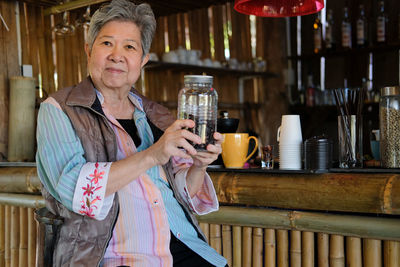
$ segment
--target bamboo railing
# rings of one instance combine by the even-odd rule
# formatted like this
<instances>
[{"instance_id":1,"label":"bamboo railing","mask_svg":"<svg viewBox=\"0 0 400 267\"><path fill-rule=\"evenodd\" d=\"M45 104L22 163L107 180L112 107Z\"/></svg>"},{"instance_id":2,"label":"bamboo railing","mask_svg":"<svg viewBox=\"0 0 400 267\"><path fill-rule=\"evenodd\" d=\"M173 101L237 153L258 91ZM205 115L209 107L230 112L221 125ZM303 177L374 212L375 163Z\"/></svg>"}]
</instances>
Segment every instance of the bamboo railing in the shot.
<instances>
[{"instance_id":1,"label":"bamboo railing","mask_svg":"<svg viewBox=\"0 0 400 267\"><path fill-rule=\"evenodd\" d=\"M313 266L330 267L342 266L359 267L400 267L400 217L387 212L398 214L398 200L395 196L398 192L397 180L400 174L356 174L349 176L342 174L292 174L288 175L272 174L254 174L235 172L210 172L221 204L219 211L198 218L202 229L207 237L211 246L228 259L229 266L248 266L281 267ZM44 202L39 193L40 184L34 167L0 167L0 266L35 266L37 226L33 216L35 209L44 206ZM357 213L353 212L337 212L344 207L340 202L333 202L328 212L295 210L307 204L311 199L315 199L324 191L325 198L333 198L334 194L330 195L327 188L336 189L337 184L346 187L348 195L339 190L335 193L352 201L351 195L356 191L351 186L359 180L364 179L360 186L357 205L364 210L376 210L382 203L380 198L376 198L376 204L371 206L372 190L365 189L374 185L378 195L390 199L392 208L381 209L379 216L370 212ZM293 203L296 197L299 205L284 208L266 208L266 204L253 205L256 198L266 199L264 190L276 196L286 195L286 203ZM297 180L298 191L308 187L307 194L303 194L302 198L292 192L293 183L292 178ZM244 192L253 183L257 183L261 189ZM276 200L268 203L277 206L282 204L282 200ZM327 204L323 202L314 204L316 208ZM228 198L232 202L224 204ZM253 180L257 176L258 182ZM228 176L231 181L227 183ZM321 186L328 187L323 190ZM363 202L371 204L366 206Z\"/></svg>"}]
</instances>

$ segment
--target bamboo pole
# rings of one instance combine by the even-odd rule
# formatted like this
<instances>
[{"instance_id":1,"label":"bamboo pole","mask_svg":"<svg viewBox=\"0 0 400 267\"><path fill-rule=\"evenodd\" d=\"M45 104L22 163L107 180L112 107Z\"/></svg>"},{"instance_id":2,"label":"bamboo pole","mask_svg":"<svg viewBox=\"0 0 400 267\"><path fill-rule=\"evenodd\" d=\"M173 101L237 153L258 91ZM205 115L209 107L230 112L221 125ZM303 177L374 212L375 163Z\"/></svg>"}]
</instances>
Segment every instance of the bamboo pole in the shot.
<instances>
[{"instance_id":1,"label":"bamboo pole","mask_svg":"<svg viewBox=\"0 0 400 267\"><path fill-rule=\"evenodd\" d=\"M301 266L301 258L302 254L301 247L301 232L299 231L290 231L290 266L293 267Z\"/></svg>"},{"instance_id":2,"label":"bamboo pole","mask_svg":"<svg viewBox=\"0 0 400 267\"><path fill-rule=\"evenodd\" d=\"M19 259L19 267L24 267L29 266L28 263L28 217L27 212L29 211L25 208L21 207L19 209L19 253L18 251Z\"/></svg>"},{"instance_id":3,"label":"bamboo pole","mask_svg":"<svg viewBox=\"0 0 400 267\"><path fill-rule=\"evenodd\" d=\"M5 265L5 260L4 262L5 256L5 219L6 221L5 214L5 207L4 205L0 205L0 267L4 267Z\"/></svg>"},{"instance_id":4,"label":"bamboo pole","mask_svg":"<svg viewBox=\"0 0 400 267\"><path fill-rule=\"evenodd\" d=\"M201 229L206 237L208 242L210 243L209 234L209 224L207 223L202 223L200 222L199 224Z\"/></svg>"},{"instance_id":5,"label":"bamboo pole","mask_svg":"<svg viewBox=\"0 0 400 267\"><path fill-rule=\"evenodd\" d=\"M30 208L28 208L28 266L35 266L36 258L36 244L37 228L37 224L34 218L34 209Z\"/></svg>"},{"instance_id":6,"label":"bamboo pole","mask_svg":"<svg viewBox=\"0 0 400 267\"><path fill-rule=\"evenodd\" d=\"M347 266L350 267L362 267L361 239L360 238L352 237L346 237L346 258Z\"/></svg>"},{"instance_id":7,"label":"bamboo pole","mask_svg":"<svg viewBox=\"0 0 400 267\"><path fill-rule=\"evenodd\" d=\"M222 254L227 260L227 262L228 266L232 266L232 235L231 226L229 225L222 225L222 249L223 253Z\"/></svg>"},{"instance_id":8,"label":"bamboo pole","mask_svg":"<svg viewBox=\"0 0 400 267\"><path fill-rule=\"evenodd\" d=\"M0 192L5 193L11 193L9 192L16 193L40 193L41 186L40 181L37 174L37 169L34 167L2 167L0 170Z\"/></svg>"},{"instance_id":9,"label":"bamboo pole","mask_svg":"<svg viewBox=\"0 0 400 267\"><path fill-rule=\"evenodd\" d=\"M368 239L364 239L363 242L363 246L364 252L363 250L364 267L382 267L382 255L381 248L382 250L382 245L380 240Z\"/></svg>"},{"instance_id":10,"label":"bamboo pole","mask_svg":"<svg viewBox=\"0 0 400 267\"><path fill-rule=\"evenodd\" d=\"M339 235L331 235L330 238L330 257L329 255L330 261L330 266L333 267L343 267L345 266L344 255L344 237Z\"/></svg>"},{"instance_id":11,"label":"bamboo pole","mask_svg":"<svg viewBox=\"0 0 400 267\"><path fill-rule=\"evenodd\" d=\"M242 265L242 231L241 226L234 226L232 227L233 231L233 267L241 267Z\"/></svg>"},{"instance_id":12,"label":"bamboo pole","mask_svg":"<svg viewBox=\"0 0 400 267\"><path fill-rule=\"evenodd\" d=\"M288 231L286 230L277 230L277 263L278 267L287 267L289 266L288 255Z\"/></svg>"},{"instance_id":13,"label":"bamboo pole","mask_svg":"<svg viewBox=\"0 0 400 267\"><path fill-rule=\"evenodd\" d=\"M400 219L395 217L389 218L385 218L373 216L339 215L330 213L304 212L270 209L248 208L228 206L221 206L219 211L198 217L200 222L218 223L234 225L243 225L256 227L282 229L286 229L315 232L322 232L346 236L350 236L388 240L400 240Z\"/></svg>"},{"instance_id":14,"label":"bamboo pole","mask_svg":"<svg viewBox=\"0 0 400 267\"><path fill-rule=\"evenodd\" d=\"M5 205L5 258L4 256L5 261L5 265L6 267L10 267L11 261L10 243L11 233L11 206L7 205L6 207Z\"/></svg>"},{"instance_id":15,"label":"bamboo pole","mask_svg":"<svg viewBox=\"0 0 400 267\"><path fill-rule=\"evenodd\" d=\"M19 266L18 262L19 242L19 207L13 206L11 206L11 225L10 252L10 257L11 259L10 264L12 267Z\"/></svg>"},{"instance_id":16,"label":"bamboo pole","mask_svg":"<svg viewBox=\"0 0 400 267\"><path fill-rule=\"evenodd\" d=\"M252 255L253 253L252 262L252 266L255 267L263 267L263 253L262 255L263 249L263 229L261 228L253 228L253 244Z\"/></svg>"},{"instance_id":17,"label":"bamboo pole","mask_svg":"<svg viewBox=\"0 0 400 267\"><path fill-rule=\"evenodd\" d=\"M273 229L265 229L264 238L265 248L265 252L264 263L265 267L275 267L276 265L276 245L275 230Z\"/></svg>"},{"instance_id":18,"label":"bamboo pole","mask_svg":"<svg viewBox=\"0 0 400 267\"><path fill-rule=\"evenodd\" d=\"M9 117L8 110L8 92L7 88L4 74L1 73L0 76L0 156L1 158L5 158L7 154L8 134L8 121Z\"/></svg>"},{"instance_id":19,"label":"bamboo pole","mask_svg":"<svg viewBox=\"0 0 400 267\"><path fill-rule=\"evenodd\" d=\"M218 198L223 203L262 206L266 203L270 206L290 209L294 207L298 209L319 210L331 210L362 213L373 213L396 214L400 214L400 198L395 196L400 195L400 173L348 173L300 174L291 173L287 174L254 173L242 172L217 172L210 169L209 172L215 186ZM319 199L316 203L315 199Z\"/></svg>"},{"instance_id":20,"label":"bamboo pole","mask_svg":"<svg viewBox=\"0 0 400 267\"><path fill-rule=\"evenodd\" d=\"M317 248L318 254L318 267L329 267L329 235L324 233L318 233L317 236L317 244L318 250Z\"/></svg>"},{"instance_id":21,"label":"bamboo pole","mask_svg":"<svg viewBox=\"0 0 400 267\"><path fill-rule=\"evenodd\" d=\"M384 241L384 266L387 267L396 267L400 266L400 243L396 241Z\"/></svg>"},{"instance_id":22,"label":"bamboo pole","mask_svg":"<svg viewBox=\"0 0 400 267\"><path fill-rule=\"evenodd\" d=\"M213 224L211 224L210 227L210 244L220 255L221 253L221 240L222 242L221 233L221 225Z\"/></svg>"},{"instance_id":23,"label":"bamboo pole","mask_svg":"<svg viewBox=\"0 0 400 267\"><path fill-rule=\"evenodd\" d=\"M44 10L44 15L47 16L51 14L58 14L63 12L80 8L85 7L89 5L93 5L105 2L108 0L75 0L73 1L66 1L61 4L52 6Z\"/></svg>"},{"instance_id":24,"label":"bamboo pole","mask_svg":"<svg viewBox=\"0 0 400 267\"><path fill-rule=\"evenodd\" d=\"M302 264L300 265L303 267L313 267L314 265L314 233L312 232L302 232L302 245L301 254L302 252L301 260Z\"/></svg>"},{"instance_id":25,"label":"bamboo pole","mask_svg":"<svg viewBox=\"0 0 400 267\"><path fill-rule=\"evenodd\" d=\"M44 200L42 196L34 195L13 194L0 193L0 204L5 205L17 206L21 207L40 208L45 206Z\"/></svg>"},{"instance_id":26,"label":"bamboo pole","mask_svg":"<svg viewBox=\"0 0 400 267\"><path fill-rule=\"evenodd\" d=\"M10 88L9 111L10 120L9 118L8 145L8 161L34 161L35 151L34 152L35 140L35 79L27 77L15 76L10 78Z\"/></svg>"},{"instance_id":27,"label":"bamboo pole","mask_svg":"<svg viewBox=\"0 0 400 267\"><path fill-rule=\"evenodd\" d=\"M252 228L250 227L245 226L241 229L243 229L243 233L242 234L243 236L242 240L243 244L243 252L242 265L243 267L248 266L252 266Z\"/></svg>"}]
</instances>

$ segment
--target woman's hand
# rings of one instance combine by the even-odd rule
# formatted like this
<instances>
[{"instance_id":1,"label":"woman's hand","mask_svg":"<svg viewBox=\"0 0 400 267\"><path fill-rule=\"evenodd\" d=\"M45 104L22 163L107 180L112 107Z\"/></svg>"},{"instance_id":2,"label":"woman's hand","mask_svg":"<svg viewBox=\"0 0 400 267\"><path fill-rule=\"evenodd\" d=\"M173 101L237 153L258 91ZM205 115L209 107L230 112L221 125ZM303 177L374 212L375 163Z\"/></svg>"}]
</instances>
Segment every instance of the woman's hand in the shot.
<instances>
[{"instance_id":1,"label":"woman's hand","mask_svg":"<svg viewBox=\"0 0 400 267\"><path fill-rule=\"evenodd\" d=\"M219 133L215 132L213 136L215 141L215 145L209 144L207 147L207 151L205 152L197 152L197 154L193 155L192 154L193 161L193 165L198 168L200 169L204 169L205 170L209 164L210 164L218 158L218 156L222 151L221 144L223 140L223 136Z\"/></svg>"},{"instance_id":2,"label":"woman's hand","mask_svg":"<svg viewBox=\"0 0 400 267\"><path fill-rule=\"evenodd\" d=\"M207 145L207 152L199 152L192 156L193 160L193 165L189 168L186 179L187 185L189 193L192 198L200 189L204 181L207 166L211 163L216 160L218 156L222 151L221 144L223 140L223 136L219 133L215 132L213 136L215 140L215 144L213 145L211 144Z\"/></svg>"},{"instance_id":3,"label":"woman's hand","mask_svg":"<svg viewBox=\"0 0 400 267\"><path fill-rule=\"evenodd\" d=\"M166 164L169 160L171 156L177 156L183 158L189 158L198 154L194 147L187 141L190 141L196 144L200 144L202 139L198 136L185 129L186 128L193 128L195 124L193 120L185 120L177 120L169 127L166 130L159 140L152 146L148 150L148 151L154 159L155 165L161 165Z\"/></svg>"}]
</instances>

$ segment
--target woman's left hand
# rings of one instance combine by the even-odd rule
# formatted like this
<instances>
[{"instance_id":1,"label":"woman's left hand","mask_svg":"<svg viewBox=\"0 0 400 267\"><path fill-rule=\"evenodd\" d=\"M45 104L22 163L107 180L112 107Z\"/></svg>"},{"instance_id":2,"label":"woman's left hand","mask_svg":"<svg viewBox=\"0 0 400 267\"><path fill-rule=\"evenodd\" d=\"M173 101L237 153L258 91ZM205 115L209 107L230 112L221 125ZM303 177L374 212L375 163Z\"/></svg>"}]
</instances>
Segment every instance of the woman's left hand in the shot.
<instances>
[{"instance_id":1,"label":"woman's left hand","mask_svg":"<svg viewBox=\"0 0 400 267\"><path fill-rule=\"evenodd\" d=\"M222 151L221 144L223 140L223 136L219 133L215 132L213 136L215 141L215 144L210 144L206 146L207 151L201 152L197 152L196 155L192 155L193 161L193 165L198 168L200 169L204 169L205 170L209 164L210 164L218 158L218 156Z\"/></svg>"}]
</instances>

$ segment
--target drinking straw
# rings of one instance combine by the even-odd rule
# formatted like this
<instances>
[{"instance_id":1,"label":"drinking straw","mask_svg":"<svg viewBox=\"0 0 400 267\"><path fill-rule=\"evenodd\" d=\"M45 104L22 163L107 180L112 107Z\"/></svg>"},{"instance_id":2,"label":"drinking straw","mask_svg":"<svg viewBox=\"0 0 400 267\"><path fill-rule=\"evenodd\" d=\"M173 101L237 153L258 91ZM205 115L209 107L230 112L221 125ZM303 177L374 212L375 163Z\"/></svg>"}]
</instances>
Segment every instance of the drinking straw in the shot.
<instances>
[{"instance_id":1,"label":"drinking straw","mask_svg":"<svg viewBox=\"0 0 400 267\"><path fill-rule=\"evenodd\" d=\"M353 157L354 153L351 141L350 124L348 118L348 117L352 115L349 113L349 108L347 107L347 103L345 95L346 95L346 91L341 89L335 89L334 91L334 95L336 100L337 108L340 115L345 132L346 132L345 137L346 142L349 149L350 154L348 153L347 152L347 157L348 161L352 162L354 161Z\"/></svg>"}]
</instances>

